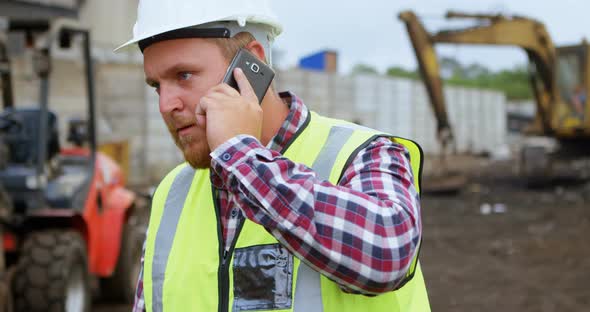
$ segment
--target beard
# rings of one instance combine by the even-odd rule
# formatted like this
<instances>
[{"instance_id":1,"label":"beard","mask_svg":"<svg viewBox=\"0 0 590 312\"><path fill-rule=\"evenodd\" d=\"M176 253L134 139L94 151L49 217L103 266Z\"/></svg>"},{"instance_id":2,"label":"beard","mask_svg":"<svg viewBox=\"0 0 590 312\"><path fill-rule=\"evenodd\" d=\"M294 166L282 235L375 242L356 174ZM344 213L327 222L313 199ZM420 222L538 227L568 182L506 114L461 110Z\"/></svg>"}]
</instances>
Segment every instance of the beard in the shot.
<instances>
[{"instance_id":1,"label":"beard","mask_svg":"<svg viewBox=\"0 0 590 312\"><path fill-rule=\"evenodd\" d=\"M166 122L169 131L175 143L183 154L184 158L193 169L205 169L211 167L211 158L210 154L211 152L206 137L205 129L195 126L192 133L181 136L179 136L175 125L187 125L196 123L196 119L179 118L175 118L174 122Z\"/></svg>"}]
</instances>

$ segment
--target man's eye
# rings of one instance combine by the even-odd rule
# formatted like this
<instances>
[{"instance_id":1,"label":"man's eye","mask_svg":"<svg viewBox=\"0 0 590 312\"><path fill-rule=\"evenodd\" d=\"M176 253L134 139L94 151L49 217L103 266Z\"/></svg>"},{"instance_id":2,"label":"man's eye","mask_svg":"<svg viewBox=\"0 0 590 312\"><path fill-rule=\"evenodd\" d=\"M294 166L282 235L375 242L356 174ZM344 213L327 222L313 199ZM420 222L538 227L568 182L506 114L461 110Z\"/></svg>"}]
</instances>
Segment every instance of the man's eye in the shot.
<instances>
[{"instance_id":1,"label":"man's eye","mask_svg":"<svg viewBox=\"0 0 590 312\"><path fill-rule=\"evenodd\" d=\"M150 84L150 87L157 93L159 93L160 86L159 83L152 83L154 84Z\"/></svg>"},{"instance_id":2,"label":"man's eye","mask_svg":"<svg viewBox=\"0 0 590 312\"><path fill-rule=\"evenodd\" d=\"M186 72L182 72L180 73L179 74L179 79L182 80L187 80L191 78L192 77L192 73Z\"/></svg>"}]
</instances>

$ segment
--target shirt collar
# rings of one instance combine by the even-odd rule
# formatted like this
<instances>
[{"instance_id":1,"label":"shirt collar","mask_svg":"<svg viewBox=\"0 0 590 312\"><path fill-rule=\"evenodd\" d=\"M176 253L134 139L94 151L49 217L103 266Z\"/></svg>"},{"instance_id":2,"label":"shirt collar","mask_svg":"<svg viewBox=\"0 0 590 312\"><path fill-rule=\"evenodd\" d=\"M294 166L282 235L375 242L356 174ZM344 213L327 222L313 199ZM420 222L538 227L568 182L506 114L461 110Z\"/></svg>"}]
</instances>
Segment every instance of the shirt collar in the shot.
<instances>
[{"instance_id":1,"label":"shirt collar","mask_svg":"<svg viewBox=\"0 0 590 312\"><path fill-rule=\"evenodd\" d=\"M277 151L281 151L304 124L308 117L309 111L303 101L292 92L287 91L285 92L280 92L279 95L289 108L289 113L278 132L275 135L268 143L267 148Z\"/></svg>"}]
</instances>

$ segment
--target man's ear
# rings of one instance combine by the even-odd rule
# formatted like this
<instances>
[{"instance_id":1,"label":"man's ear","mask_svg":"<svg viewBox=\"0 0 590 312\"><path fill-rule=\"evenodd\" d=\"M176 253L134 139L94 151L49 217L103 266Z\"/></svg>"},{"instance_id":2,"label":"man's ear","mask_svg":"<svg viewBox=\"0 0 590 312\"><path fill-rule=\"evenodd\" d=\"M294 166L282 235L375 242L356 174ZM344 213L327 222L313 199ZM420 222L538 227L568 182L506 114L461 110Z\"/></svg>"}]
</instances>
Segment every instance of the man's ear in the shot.
<instances>
[{"instance_id":1,"label":"man's ear","mask_svg":"<svg viewBox=\"0 0 590 312\"><path fill-rule=\"evenodd\" d=\"M247 44L244 48L248 50L255 55L261 60L266 63L266 57L264 48L261 43L255 40Z\"/></svg>"}]
</instances>

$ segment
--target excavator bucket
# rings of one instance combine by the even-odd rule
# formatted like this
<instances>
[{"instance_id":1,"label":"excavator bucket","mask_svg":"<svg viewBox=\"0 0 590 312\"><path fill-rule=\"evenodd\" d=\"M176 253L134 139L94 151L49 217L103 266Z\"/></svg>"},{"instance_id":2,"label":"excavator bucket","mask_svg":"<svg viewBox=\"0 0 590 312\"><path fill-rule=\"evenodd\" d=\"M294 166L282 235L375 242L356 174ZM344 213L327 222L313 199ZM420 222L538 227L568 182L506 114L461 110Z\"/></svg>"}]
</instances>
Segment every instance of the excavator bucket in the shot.
<instances>
[{"instance_id":1,"label":"excavator bucket","mask_svg":"<svg viewBox=\"0 0 590 312\"><path fill-rule=\"evenodd\" d=\"M443 86L438 63L431 37L419 21L416 15L410 11L404 11L399 14L399 18L405 23L417 58L422 79L426 87L430 101L433 113L437 122L437 137L441 147L440 158L431 160L437 163L434 172L428 174L422 185L423 191L429 193L441 193L450 194L455 193L462 189L467 182L467 177L459 171L450 170L447 165L446 159L453 153L454 145L454 138L448 118L443 91Z\"/></svg>"}]
</instances>

